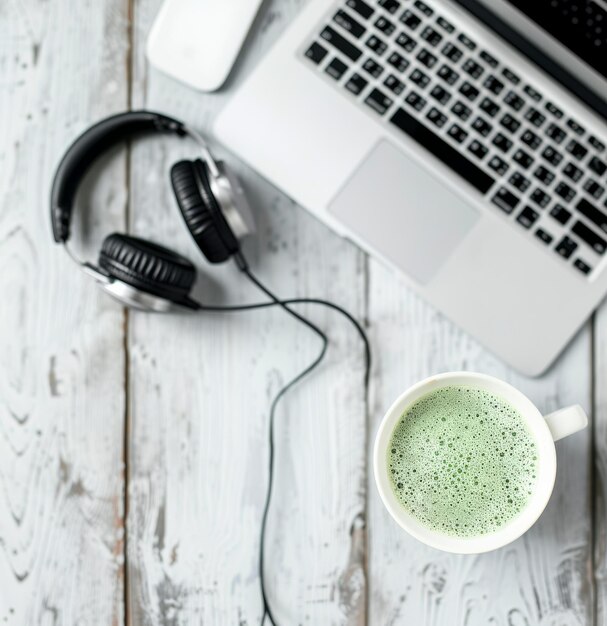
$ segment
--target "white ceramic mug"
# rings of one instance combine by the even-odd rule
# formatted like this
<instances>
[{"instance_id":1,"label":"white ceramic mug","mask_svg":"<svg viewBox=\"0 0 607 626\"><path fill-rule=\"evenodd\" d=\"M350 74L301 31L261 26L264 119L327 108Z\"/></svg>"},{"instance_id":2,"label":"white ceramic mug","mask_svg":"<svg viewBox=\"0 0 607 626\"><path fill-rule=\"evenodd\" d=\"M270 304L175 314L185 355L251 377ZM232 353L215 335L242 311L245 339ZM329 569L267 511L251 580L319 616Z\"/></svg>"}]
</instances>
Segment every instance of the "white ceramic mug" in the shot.
<instances>
[{"instance_id":1,"label":"white ceramic mug","mask_svg":"<svg viewBox=\"0 0 607 626\"><path fill-rule=\"evenodd\" d=\"M412 386L395 401L382 420L376 437L374 449L374 474L380 495L387 509L400 526L417 539L435 548L455 553L468 554L487 552L503 546L515 540L530 528L540 516L549 501L554 485L556 474L556 454L554 441L583 429L589 423L585 411L578 405L570 406L543 417L537 408L525 395L509 384L491 376L469 372L451 372L432 376ZM516 517L492 533L470 538L457 537L440 533L423 525L406 511L393 493L388 473L387 451L394 428L406 409L419 398L436 389L453 385L465 385L484 389L504 399L519 411L536 442L538 454L538 471L535 489L526 506Z\"/></svg>"}]
</instances>

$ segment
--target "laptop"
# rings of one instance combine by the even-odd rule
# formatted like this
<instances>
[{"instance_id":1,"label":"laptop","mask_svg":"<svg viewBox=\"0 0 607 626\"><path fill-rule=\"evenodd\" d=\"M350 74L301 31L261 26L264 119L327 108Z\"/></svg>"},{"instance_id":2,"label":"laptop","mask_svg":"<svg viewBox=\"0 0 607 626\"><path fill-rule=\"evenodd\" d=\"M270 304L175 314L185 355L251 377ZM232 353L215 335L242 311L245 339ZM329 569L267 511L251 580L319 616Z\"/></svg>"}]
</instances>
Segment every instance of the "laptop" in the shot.
<instances>
[{"instance_id":1,"label":"laptop","mask_svg":"<svg viewBox=\"0 0 607 626\"><path fill-rule=\"evenodd\" d=\"M403 274L407 283L439 310L509 364L527 375L539 375L549 366L607 292L607 5L600 0L457 0L310 0L218 117L213 131L218 139L315 216Z\"/></svg>"}]
</instances>

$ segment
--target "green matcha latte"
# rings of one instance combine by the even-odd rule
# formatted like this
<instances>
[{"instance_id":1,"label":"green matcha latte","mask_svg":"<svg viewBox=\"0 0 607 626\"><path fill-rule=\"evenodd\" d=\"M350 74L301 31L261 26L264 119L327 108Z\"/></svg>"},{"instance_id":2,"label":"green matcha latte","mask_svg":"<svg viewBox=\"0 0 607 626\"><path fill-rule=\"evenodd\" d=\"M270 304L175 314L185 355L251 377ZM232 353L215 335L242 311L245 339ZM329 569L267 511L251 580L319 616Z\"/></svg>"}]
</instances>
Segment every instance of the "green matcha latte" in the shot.
<instances>
[{"instance_id":1,"label":"green matcha latte","mask_svg":"<svg viewBox=\"0 0 607 626\"><path fill-rule=\"evenodd\" d=\"M406 409L394 429L389 445L387 459L391 487L398 500L407 512L425 526L435 531L458 537L472 537L494 532L518 515L525 507L535 487L537 471L537 451L535 442L519 412L502 398L485 390L467 386L447 386L428 393Z\"/></svg>"}]
</instances>

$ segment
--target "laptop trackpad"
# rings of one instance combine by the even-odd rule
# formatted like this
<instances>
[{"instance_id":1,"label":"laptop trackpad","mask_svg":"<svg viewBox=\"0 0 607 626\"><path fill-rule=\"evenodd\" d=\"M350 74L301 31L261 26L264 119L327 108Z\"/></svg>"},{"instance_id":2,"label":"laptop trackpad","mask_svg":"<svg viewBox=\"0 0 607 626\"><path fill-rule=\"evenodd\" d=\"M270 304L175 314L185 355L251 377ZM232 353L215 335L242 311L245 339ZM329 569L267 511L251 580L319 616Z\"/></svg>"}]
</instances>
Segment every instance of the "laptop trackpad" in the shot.
<instances>
[{"instance_id":1,"label":"laptop trackpad","mask_svg":"<svg viewBox=\"0 0 607 626\"><path fill-rule=\"evenodd\" d=\"M367 242L381 254L420 283L427 284L479 218L478 212L433 175L386 140L382 140L370 152L329 205L329 212L362 240Z\"/></svg>"}]
</instances>

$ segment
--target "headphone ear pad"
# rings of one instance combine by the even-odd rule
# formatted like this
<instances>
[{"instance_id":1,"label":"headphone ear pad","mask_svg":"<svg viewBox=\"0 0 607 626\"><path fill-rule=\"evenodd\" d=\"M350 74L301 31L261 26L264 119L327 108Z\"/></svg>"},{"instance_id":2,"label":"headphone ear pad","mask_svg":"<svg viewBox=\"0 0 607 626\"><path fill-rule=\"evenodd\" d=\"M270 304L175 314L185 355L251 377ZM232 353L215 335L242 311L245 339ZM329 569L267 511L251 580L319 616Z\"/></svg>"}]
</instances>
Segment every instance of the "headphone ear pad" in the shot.
<instances>
[{"instance_id":1,"label":"headphone ear pad","mask_svg":"<svg viewBox=\"0 0 607 626\"><path fill-rule=\"evenodd\" d=\"M184 160L175 164L171 169L171 182L178 205L187 226L196 243L210 263L222 263L231 257L239 248L238 241L226 221L211 189L204 163L199 160L194 161Z\"/></svg>"},{"instance_id":2,"label":"headphone ear pad","mask_svg":"<svg viewBox=\"0 0 607 626\"><path fill-rule=\"evenodd\" d=\"M189 306L189 293L196 279L196 270L192 263L186 258L165 247L139 238L113 232L104 239L99 257L99 266L113 278L140 290L171 301Z\"/></svg>"}]
</instances>

